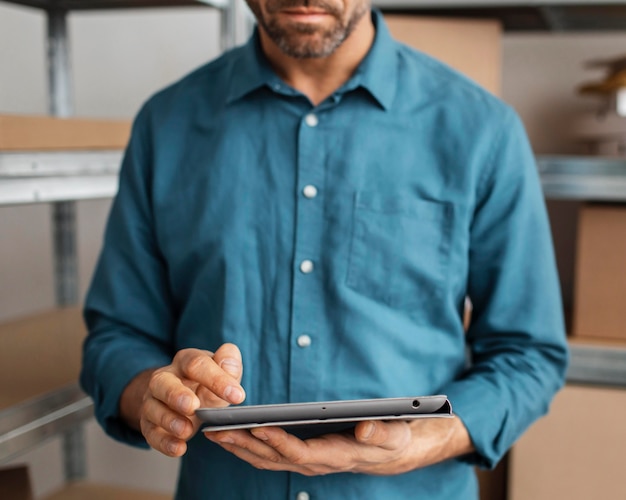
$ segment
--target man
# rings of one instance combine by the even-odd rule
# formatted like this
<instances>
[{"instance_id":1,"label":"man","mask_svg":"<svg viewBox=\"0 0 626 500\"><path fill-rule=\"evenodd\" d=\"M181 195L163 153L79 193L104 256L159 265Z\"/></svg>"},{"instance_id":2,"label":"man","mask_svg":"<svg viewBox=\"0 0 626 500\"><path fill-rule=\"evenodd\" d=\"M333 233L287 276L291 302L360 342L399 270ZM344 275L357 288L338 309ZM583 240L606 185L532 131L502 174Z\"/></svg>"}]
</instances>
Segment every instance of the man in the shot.
<instances>
[{"instance_id":1,"label":"man","mask_svg":"<svg viewBox=\"0 0 626 500\"><path fill-rule=\"evenodd\" d=\"M477 499L474 465L492 467L530 424L544 412L563 381L567 358L556 275L546 215L532 155L520 122L509 108L450 69L391 40L380 13L371 10L367 0L247 0L260 25L249 43L228 53L153 97L138 115L122 169L119 193L112 208L103 250L85 308L90 333L85 345L82 384L95 400L97 418L112 436L135 445L149 445L169 456L183 457L177 494L180 499L231 498L388 498ZM202 435L194 411L197 407L418 395L447 393L457 417L396 422L361 422L351 434L331 434L303 441L276 427ZM462 317L465 296L470 296L474 306L472 324L465 334Z\"/></svg>"}]
</instances>

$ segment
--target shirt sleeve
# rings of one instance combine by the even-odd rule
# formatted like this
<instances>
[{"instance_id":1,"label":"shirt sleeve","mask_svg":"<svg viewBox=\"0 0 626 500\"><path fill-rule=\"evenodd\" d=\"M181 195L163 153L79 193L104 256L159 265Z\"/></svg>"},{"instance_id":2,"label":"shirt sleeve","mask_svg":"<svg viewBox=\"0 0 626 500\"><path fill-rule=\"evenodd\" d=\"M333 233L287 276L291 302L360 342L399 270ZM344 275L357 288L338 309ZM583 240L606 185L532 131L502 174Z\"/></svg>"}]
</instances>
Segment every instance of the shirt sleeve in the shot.
<instances>
[{"instance_id":1,"label":"shirt sleeve","mask_svg":"<svg viewBox=\"0 0 626 500\"><path fill-rule=\"evenodd\" d=\"M550 402L564 382L568 359L560 291L546 209L534 157L521 121L511 109L492 148L479 190L471 231L468 286L468 293L473 305L472 321L467 333L467 341L471 357L470 366L463 376L444 389L452 403L454 412L461 418L468 430L476 450L475 455L463 458L486 469L495 466L510 447L533 422L548 411Z\"/></svg>"},{"instance_id":2,"label":"shirt sleeve","mask_svg":"<svg viewBox=\"0 0 626 500\"><path fill-rule=\"evenodd\" d=\"M169 364L173 356L171 343L174 322L166 269L155 238L150 194L151 160L149 141L149 111L145 107L135 121L120 173L119 190L112 206L105 234L103 247L85 303L84 317L89 332L83 347L83 363L80 379L83 389L93 398L96 418L109 435L128 444L148 447L141 434L127 426L119 416L119 399L127 384L137 375L144 370Z\"/></svg>"}]
</instances>

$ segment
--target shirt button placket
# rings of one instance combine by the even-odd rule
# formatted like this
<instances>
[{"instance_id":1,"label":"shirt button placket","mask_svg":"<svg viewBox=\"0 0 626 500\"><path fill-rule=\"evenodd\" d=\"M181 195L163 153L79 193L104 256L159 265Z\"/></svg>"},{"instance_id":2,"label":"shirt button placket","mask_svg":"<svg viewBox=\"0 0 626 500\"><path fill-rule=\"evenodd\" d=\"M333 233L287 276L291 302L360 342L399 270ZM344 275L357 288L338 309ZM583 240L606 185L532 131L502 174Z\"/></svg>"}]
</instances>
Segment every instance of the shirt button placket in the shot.
<instances>
[{"instance_id":1,"label":"shirt button placket","mask_svg":"<svg viewBox=\"0 0 626 500\"><path fill-rule=\"evenodd\" d=\"M289 395L292 399L301 401L312 400L318 392L316 377L316 369L323 344L319 339L320 332L324 331L317 312L323 309L323 268L321 258L322 250L320 245L321 233L324 229L323 210L323 198L320 186L324 186L324 153L320 145L324 138L322 123L319 115L310 109L300 117L296 166L297 170L296 186L295 269L292 292L292 316L290 328L290 356ZM298 499L309 499L309 494L297 481L292 485L291 496Z\"/></svg>"}]
</instances>

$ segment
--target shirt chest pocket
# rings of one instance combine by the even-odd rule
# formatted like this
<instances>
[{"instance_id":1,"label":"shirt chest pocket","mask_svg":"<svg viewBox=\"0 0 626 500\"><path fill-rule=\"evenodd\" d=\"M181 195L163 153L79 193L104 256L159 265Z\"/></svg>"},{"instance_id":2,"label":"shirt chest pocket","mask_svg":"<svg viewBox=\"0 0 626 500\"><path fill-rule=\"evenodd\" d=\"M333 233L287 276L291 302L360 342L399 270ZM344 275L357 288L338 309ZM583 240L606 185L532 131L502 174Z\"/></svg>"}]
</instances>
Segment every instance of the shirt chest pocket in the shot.
<instances>
[{"instance_id":1,"label":"shirt chest pocket","mask_svg":"<svg viewBox=\"0 0 626 500\"><path fill-rule=\"evenodd\" d=\"M405 312L414 319L423 319L438 308L435 304L442 298L449 263L453 207L448 203L421 199L414 196L391 196L373 192L359 192L355 199L352 237L347 277L347 286L365 296Z\"/></svg>"}]
</instances>

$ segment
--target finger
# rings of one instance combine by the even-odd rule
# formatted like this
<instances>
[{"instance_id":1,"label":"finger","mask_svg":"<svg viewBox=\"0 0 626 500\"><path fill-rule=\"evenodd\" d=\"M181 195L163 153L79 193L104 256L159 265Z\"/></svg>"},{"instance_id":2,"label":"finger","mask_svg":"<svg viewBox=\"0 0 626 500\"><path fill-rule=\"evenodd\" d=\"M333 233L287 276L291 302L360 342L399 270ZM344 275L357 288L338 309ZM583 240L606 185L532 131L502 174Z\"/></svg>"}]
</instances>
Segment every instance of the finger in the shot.
<instances>
[{"instance_id":1,"label":"finger","mask_svg":"<svg viewBox=\"0 0 626 500\"><path fill-rule=\"evenodd\" d=\"M251 452L247 449L232 444L224 443L219 443L222 448L231 453L240 459L245 461L257 469L275 471L281 471L296 472L305 475L313 475L306 468L286 462L282 462L280 458L274 460L261 457Z\"/></svg>"},{"instance_id":2,"label":"finger","mask_svg":"<svg viewBox=\"0 0 626 500\"><path fill-rule=\"evenodd\" d=\"M254 437L263 442L268 446L277 451L285 460L295 464L304 464L311 463L309 448L306 443L295 436L286 432L282 429L277 427L260 427L262 428L251 429L251 433Z\"/></svg>"},{"instance_id":3,"label":"finger","mask_svg":"<svg viewBox=\"0 0 626 500\"><path fill-rule=\"evenodd\" d=\"M216 364L223 370L234 378L240 383L243 372L243 368L241 354L237 346L233 344L227 343L221 346L215 353L209 353ZM196 390L196 393L200 399L203 406L210 407L222 407L227 406L231 403L226 401L206 387L199 385Z\"/></svg>"},{"instance_id":4,"label":"finger","mask_svg":"<svg viewBox=\"0 0 626 500\"><path fill-rule=\"evenodd\" d=\"M247 450L251 453L263 459L278 463L282 458L278 452L246 431L242 430L240 431L208 432L204 435L210 440L221 445L230 445Z\"/></svg>"},{"instance_id":5,"label":"finger","mask_svg":"<svg viewBox=\"0 0 626 500\"><path fill-rule=\"evenodd\" d=\"M282 457L280 463L283 468L280 470L290 470L307 475L317 475L340 472L348 472L354 468L357 451L355 445L354 438L339 434L328 434L304 441L280 428L276 427L265 427L251 430L252 435L277 451ZM287 469L285 464L291 464L292 468Z\"/></svg>"},{"instance_id":6,"label":"finger","mask_svg":"<svg viewBox=\"0 0 626 500\"><path fill-rule=\"evenodd\" d=\"M282 455L275 450L246 431L228 431L226 432L205 433L206 437L234 455L259 469L278 471L286 471L297 472L307 475L311 475L307 468L283 460Z\"/></svg>"},{"instance_id":7,"label":"finger","mask_svg":"<svg viewBox=\"0 0 626 500\"><path fill-rule=\"evenodd\" d=\"M230 402L226 401L221 397L212 392L211 390L203 386L198 385L196 390L196 394L199 398L201 402L201 407L217 408L222 407L226 407L230 405Z\"/></svg>"},{"instance_id":8,"label":"finger","mask_svg":"<svg viewBox=\"0 0 626 500\"><path fill-rule=\"evenodd\" d=\"M241 381L243 370L243 366L241 353L239 349L236 345L229 343L225 343L214 353L213 358L216 364L239 382Z\"/></svg>"},{"instance_id":9,"label":"finger","mask_svg":"<svg viewBox=\"0 0 626 500\"><path fill-rule=\"evenodd\" d=\"M152 397L160 401L177 413L188 416L193 415L194 411L200 406L200 401L192 389L186 386L177 375L166 369L155 370L150 379L148 389L148 394Z\"/></svg>"},{"instance_id":10,"label":"finger","mask_svg":"<svg viewBox=\"0 0 626 500\"><path fill-rule=\"evenodd\" d=\"M156 450L170 457L179 457L185 454L187 449L187 445L185 441L177 438L168 433L163 429L144 419L142 419L140 423L141 431L149 445Z\"/></svg>"},{"instance_id":11,"label":"finger","mask_svg":"<svg viewBox=\"0 0 626 500\"><path fill-rule=\"evenodd\" d=\"M163 403L153 398L150 398L145 400L142 409L142 418L148 421L158 427L160 427L178 439L186 440L191 438L195 431L194 425L188 418L173 411Z\"/></svg>"},{"instance_id":12,"label":"finger","mask_svg":"<svg viewBox=\"0 0 626 500\"><path fill-rule=\"evenodd\" d=\"M410 437L410 430L408 424L402 421L386 422L373 420L361 422L356 426L354 434L358 442L369 445L376 446L389 450L397 449L405 444Z\"/></svg>"},{"instance_id":13,"label":"finger","mask_svg":"<svg viewBox=\"0 0 626 500\"><path fill-rule=\"evenodd\" d=\"M208 352L195 349L184 349L176 354L174 361L175 368L180 372L183 377L196 382L205 387L222 399L233 404L240 404L245 398L245 393L238 380L222 369Z\"/></svg>"}]
</instances>

